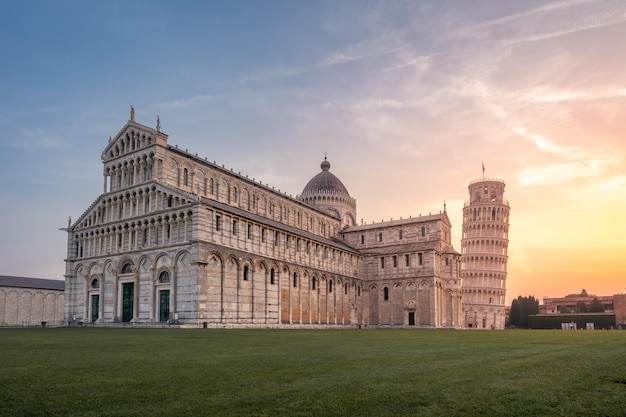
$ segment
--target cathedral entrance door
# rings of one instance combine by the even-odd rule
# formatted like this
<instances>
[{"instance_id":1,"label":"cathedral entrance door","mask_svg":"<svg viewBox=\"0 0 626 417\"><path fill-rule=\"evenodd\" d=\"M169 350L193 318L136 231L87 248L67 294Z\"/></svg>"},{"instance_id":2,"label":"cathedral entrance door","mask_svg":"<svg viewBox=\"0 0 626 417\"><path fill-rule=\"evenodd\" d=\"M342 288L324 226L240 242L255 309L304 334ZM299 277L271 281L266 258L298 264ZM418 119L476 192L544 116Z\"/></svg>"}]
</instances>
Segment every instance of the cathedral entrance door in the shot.
<instances>
[{"instance_id":1,"label":"cathedral entrance door","mask_svg":"<svg viewBox=\"0 0 626 417\"><path fill-rule=\"evenodd\" d=\"M94 322L98 320L99 316L99 295L91 295L91 322Z\"/></svg>"},{"instance_id":2,"label":"cathedral entrance door","mask_svg":"<svg viewBox=\"0 0 626 417\"><path fill-rule=\"evenodd\" d=\"M414 326L415 324L415 313L413 312L409 312L408 315L408 323L410 326Z\"/></svg>"},{"instance_id":3,"label":"cathedral entrance door","mask_svg":"<svg viewBox=\"0 0 626 417\"><path fill-rule=\"evenodd\" d=\"M159 308L159 322L165 322L169 320L169 312L170 296L170 292L171 291L167 290L160 291Z\"/></svg>"},{"instance_id":4,"label":"cathedral entrance door","mask_svg":"<svg viewBox=\"0 0 626 417\"><path fill-rule=\"evenodd\" d=\"M122 322L130 322L133 317L133 312L134 290L134 283L124 283L122 291Z\"/></svg>"}]
</instances>

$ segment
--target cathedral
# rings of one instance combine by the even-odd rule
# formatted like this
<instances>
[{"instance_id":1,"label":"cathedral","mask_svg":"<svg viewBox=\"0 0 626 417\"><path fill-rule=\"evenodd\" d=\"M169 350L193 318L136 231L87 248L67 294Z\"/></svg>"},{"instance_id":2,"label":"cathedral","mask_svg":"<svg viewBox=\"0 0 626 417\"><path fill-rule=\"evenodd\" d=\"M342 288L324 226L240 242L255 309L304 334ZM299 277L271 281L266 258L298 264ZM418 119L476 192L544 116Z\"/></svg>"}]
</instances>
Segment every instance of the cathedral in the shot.
<instances>
[{"instance_id":1,"label":"cathedral","mask_svg":"<svg viewBox=\"0 0 626 417\"><path fill-rule=\"evenodd\" d=\"M295 198L259 181L169 144L157 118L156 129L136 123L132 107L129 121L107 144L101 156L103 167L102 192L76 221L67 224L68 241L65 280L65 321L105 325L109 323L221 328L226 327L415 327L438 328L493 327L492 316L483 311L504 309L504 271L495 289L480 288L480 278L468 290L462 286L462 276L481 277L485 271L471 272L451 243L451 224L446 212L372 224L357 224L356 202L340 179L331 173L331 164L325 157L318 171ZM463 297L472 297L474 304L464 307ZM487 291L494 296L485 302Z\"/></svg>"}]
</instances>

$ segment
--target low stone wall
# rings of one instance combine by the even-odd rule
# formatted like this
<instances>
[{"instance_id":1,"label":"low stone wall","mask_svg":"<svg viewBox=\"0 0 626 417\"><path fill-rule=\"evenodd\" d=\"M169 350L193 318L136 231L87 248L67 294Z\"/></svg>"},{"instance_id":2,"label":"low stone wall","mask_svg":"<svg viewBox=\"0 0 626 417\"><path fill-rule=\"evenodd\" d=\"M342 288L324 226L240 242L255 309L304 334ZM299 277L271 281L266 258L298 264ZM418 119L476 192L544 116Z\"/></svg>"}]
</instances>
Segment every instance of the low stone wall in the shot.
<instances>
[{"instance_id":1,"label":"low stone wall","mask_svg":"<svg viewBox=\"0 0 626 417\"><path fill-rule=\"evenodd\" d=\"M57 290L12 287L0 287L0 326L22 326L26 327L37 326L57 326L63 324L63 314L64 292Z\"/></svg>"}]
</instances>

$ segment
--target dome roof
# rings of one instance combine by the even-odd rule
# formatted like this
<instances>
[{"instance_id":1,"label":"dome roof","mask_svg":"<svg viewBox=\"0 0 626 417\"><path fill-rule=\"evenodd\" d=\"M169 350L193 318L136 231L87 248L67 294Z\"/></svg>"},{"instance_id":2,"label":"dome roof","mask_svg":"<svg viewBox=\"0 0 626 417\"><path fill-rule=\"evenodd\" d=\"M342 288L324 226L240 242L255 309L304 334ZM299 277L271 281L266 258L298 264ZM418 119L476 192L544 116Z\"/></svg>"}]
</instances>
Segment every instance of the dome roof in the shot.
<instances>
[{"instance_id":1,"label":"dome roof","mask_svg":"<svg viewBox=\"0 0 626 417\"><path fill-rule=\"evenodd\" d=\"M321 164L322 171L312 178L305 187L301 195L306 196L321 193L335 193L349 196L349 192L341 181L336 176L329 172L330 168L330 164L325 157L325 159Z\"/></svg>"}]
</instances>

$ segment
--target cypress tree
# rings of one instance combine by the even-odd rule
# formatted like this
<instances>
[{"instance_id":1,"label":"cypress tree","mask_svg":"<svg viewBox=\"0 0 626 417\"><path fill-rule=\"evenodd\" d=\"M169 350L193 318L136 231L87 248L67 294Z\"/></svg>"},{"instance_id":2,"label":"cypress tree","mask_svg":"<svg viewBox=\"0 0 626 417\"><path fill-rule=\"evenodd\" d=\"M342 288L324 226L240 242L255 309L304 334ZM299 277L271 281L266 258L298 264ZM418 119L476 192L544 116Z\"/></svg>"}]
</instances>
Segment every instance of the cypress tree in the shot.
<instances>
[{"instance_id":1,"label":"cypress tree","mask_svg":"<svg viewBox=\"0 0 626 417\"><path fill-rule=\"evenodd\" d=\"M511 308L509 315L509 324L516 327L524 328L528 328L529 321L527 316L537 314L539 310L539 301L532 296L524 297L518 295L518 298L512 301Z\"/></svg>"}]
</instances>

